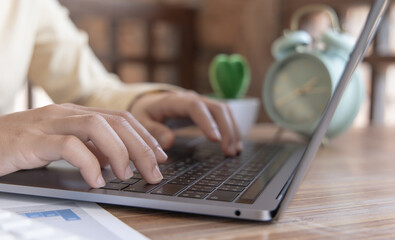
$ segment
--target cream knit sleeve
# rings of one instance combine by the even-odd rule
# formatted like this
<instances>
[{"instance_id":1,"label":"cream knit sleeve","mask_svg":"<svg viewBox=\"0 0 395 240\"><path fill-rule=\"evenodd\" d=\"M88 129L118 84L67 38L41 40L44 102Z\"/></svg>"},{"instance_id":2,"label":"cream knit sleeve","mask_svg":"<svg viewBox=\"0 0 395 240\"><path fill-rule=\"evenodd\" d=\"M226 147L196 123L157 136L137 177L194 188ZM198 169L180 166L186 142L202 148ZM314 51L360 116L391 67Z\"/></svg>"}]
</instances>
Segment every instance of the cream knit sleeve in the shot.
<instances>
[{"instance_id":1,"label":"cream knit sleeve","mask_svg":"<svg viewBox=\"0 0 395 240\"><path fill-rule=\"evenodd\" d=\"M88 38L86 34L78 30L69 19L67 10L61 6L57 1L51 0L35 0L40 5L40 12L35 42L34 50L29 71L29 79L35 84L44 88L55 103L61 103L70 102L83 105L122 110L126 110L133 100L141 94L148 92L160 90L181 90L181 88L166 84L149 83L127 84L121 82L117 76L107 72L102 65L94 55L88 44Z\"/></svg>"}]
</instances>

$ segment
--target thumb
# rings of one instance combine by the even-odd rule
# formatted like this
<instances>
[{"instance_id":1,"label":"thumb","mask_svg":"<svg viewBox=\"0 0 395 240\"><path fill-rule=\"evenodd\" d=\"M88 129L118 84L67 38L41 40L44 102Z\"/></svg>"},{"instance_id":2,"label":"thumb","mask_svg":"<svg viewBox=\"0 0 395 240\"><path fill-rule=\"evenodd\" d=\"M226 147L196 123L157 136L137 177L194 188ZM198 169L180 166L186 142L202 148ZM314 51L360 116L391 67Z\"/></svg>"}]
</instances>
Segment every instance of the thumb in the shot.
<instances>
[{"instance_id":1,"label":"thumb","mask_svg":"<svg viewBox=\"0 0 395 240\"><path fill-rule=\"evenodd\" d=\"M174 143L175 139L175 135L172 130L163 124L162 123L149 120L149 122L146 122L144 125L146 128L159 143L163 149L169 149Z\"/></svg>"}]
</instances>

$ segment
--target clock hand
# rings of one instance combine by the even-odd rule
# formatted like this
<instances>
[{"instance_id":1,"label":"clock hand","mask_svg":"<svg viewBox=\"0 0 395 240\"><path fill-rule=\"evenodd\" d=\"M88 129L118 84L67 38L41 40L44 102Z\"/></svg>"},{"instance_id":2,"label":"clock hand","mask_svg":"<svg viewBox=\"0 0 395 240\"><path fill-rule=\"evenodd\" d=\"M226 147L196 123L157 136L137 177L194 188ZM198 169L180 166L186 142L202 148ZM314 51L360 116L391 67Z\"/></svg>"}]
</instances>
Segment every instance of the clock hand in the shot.
<instances>
[{"instance_id":1,"label":"clock hand","mask_svg":"<svg viewBox=\"0 0 395 240\"><path fill-rule=\"evenodd\" d=\"M307 92L317 83L317 79L318 78L314 77L308 81L302 86L298 88L295 89L284 96L278 99L277 98L276 105L279 107L281 107L292 99L293 97L298 96Z\"/></svg>"},{"instance_id":2,"label":"clock hand","mask_svg":"<svg viewBox=\"0 0 395 240\"><path fill-rule=\"evenodd\" d=\"M281 107L285 104L291 100L296 96L300 95L301 93L301 89L299 88L297 88L293 90L284 96L281 96L283 97L277 99L275 103L276 103L277 107Z\"/></svg>"},{"instance_id":3,"label":"clock hand","mask_svg":"<svg viewBox=\"0 0 395 240\"><path fill-rule=\"evenodd\" d=\"M312 79L307 82L302 86L300 92L301 90L302 94L310 91L311 88L315 85L316 85L317 81L317 79L318 78L314 77Z\"/></svg>"},{"instance_id":4,"label":"clock hand","mask_svg":"<svg viewBox=\"0 0 395 240\"><path fill-rule=\"evenodd\" d=\"M309 94L317 94L328 93L330 90L330 88L326 87L317 87L312 89L309 91L305 93Z\"/></svg>"}]
</instances>

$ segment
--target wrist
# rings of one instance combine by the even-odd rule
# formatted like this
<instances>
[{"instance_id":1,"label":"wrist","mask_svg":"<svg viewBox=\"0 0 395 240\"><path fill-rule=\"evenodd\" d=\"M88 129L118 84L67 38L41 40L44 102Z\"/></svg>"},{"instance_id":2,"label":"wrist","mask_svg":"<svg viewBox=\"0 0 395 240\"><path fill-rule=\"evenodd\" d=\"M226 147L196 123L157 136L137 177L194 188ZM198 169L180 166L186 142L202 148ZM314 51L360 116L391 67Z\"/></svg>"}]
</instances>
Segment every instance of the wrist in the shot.
<instances>
[{"instance_id":1,"label":"wrist","mask_svg":"<svg viewBox=\"0 0 395 240\"><path fill-rule=\"evenodd\" d=\"M162 94L160 93L170 92L167 90L155 90L151 91L148 91L140 94L132 100L127 109L128 109L129 112L132 112L133 107L137 104L136 103L140 101L144 98L151 95Z\"/></svg>"}]
</instances>

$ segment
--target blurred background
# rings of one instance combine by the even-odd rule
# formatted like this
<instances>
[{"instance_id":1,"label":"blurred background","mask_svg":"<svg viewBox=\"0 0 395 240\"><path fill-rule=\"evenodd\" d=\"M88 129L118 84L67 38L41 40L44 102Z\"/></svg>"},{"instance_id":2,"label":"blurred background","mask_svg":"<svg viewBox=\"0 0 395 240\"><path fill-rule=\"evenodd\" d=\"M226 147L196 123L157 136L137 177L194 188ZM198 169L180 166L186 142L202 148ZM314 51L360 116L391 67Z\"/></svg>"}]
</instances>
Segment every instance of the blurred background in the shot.
<instances>
[{"instance_id":1,"label":"blurred background","mask_svg":"<svg viewBox=\"0 0 395 240\"><path fill-rule=\"evenodd\" d=\"M204 94L212 92L208 77L208 67L213 57L220 53L239 53L245 56L251 65L252 82L247 95L261 98L262 86L265 74L273 61L270 51L271 45L289 26L291 16L298 8L314 3L323 3L333 7L339 16L344 30L357 37L366 18L372 0L60 0L60 2L70 10L70 16L77 26L88 33L92 48L108 70L119 75L123 82L164 82L178 85ZM395 3L392 3L391 9L382 25L375 42L363 64L362 68L367 87L366 100L354 126L361 127L370 124L395 125ZM326 28L330 26L330 22L325 14L317 12L304 18L300 27L317 36ZM262 107L258 121L269 121ZM40 96L36 102L39 106L42 102Z\"/></svg>"}]
</instances>

